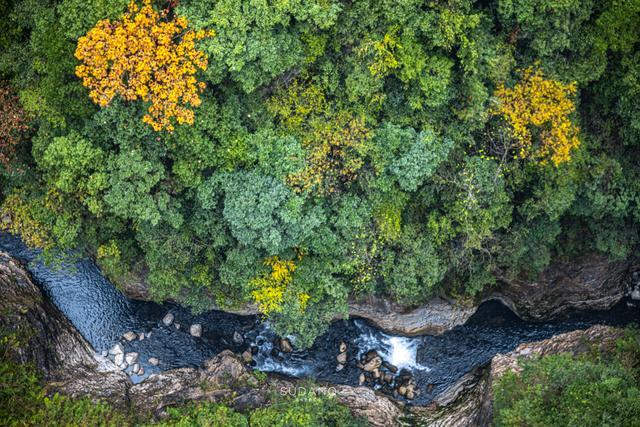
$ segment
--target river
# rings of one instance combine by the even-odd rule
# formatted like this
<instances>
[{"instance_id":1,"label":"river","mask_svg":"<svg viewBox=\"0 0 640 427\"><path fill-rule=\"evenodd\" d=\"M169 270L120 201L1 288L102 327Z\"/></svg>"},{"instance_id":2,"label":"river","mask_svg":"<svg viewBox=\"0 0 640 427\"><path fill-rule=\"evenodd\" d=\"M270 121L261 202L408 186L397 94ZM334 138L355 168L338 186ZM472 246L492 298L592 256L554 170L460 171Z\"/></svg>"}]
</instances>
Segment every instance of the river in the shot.
<instances>
[{"instance_id":1,"label":"river","mask_svg":"<svg viewBox=\"0 0 640 427\"><path fill-rule=\"evenodd\" d=\"M55 267L43 262L40 252L26 247L19 238L0 232L0 248L23 262L45 294L67 317L97 352L102 352L122 341L126 352L137 352L145 374L131 376L132 381L139 382L155 372L186 366L200 366L204 360L225 349L241 352L254 346L254 369L301 378L310 378L335 384L357 385L361 371L356 364L361 355L374 348L386 361L412 375L421 392L412 403L425 405L466 373L488 362L495 354L508 352L521 343L545 339L559 333L586 328L596 323L619 326L640 322L640 309L623 301L607 312L574 312L548 323L532 323L521 320L497 300L484 303L466 323L438 336L427 335L408 337L387 334L359 319L333 322L327 333L319 337L309 350L284 353L273 350L275 335L267 323L254 316L243 316L217 311L194 315L187 309L174 304L160 304L129 299L119 292L101 273L98 267L89 259L76 257ZM347 366L338 373L335 368L340 340L349 343ZM145 332L146 339L127 342L121 339L126 331ZM203 324L202 337L190 336L189 326L195 323ZM176 319L171 326L165 326L161 319L170 311ZM381 391L392 394L391 386L376 385ZM244 342L238 343L233 340L235 331L243 336ZM151 365L148 360L151 356L161 360L158 366Z\"/></svg>"}]
</instances>

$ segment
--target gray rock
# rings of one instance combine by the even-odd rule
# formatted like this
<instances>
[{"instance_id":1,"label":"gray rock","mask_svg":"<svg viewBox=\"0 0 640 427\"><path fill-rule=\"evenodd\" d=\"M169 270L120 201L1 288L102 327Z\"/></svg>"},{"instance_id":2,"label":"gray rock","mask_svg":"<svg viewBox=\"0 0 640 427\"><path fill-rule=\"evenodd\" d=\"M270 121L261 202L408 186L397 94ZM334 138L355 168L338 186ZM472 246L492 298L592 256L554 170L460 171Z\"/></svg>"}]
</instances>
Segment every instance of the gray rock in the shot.
<instances>
[{"instance_id":1,"label":"gray rock","mask_svg":"<svg viewBox=\"0 0 640 427\"><path fill-rule=\"evenodd\" d=\"M174 315L172 313L168 313L163 317L162 321L165 326L169 326L173 323L174 319Z\"/></svg>"},{"instance_id":2,"label":"gray rock","mask_svg":"<svg viewBox=\"0 0 640 427\"><path fill-rule=\"evenodd\" d=\"M200 324L193 324L192 326L191 324L189 331L192 336L197 337L201 337L202 333L202 325Z\"/></svg>"},{"instance_id":3,"label":"gray rock","mask_svg":"<svg viewBox=\"0 0 640 427\"><path fill-rule=\"evenodd\" d=\"M340 353L344 353L346 352L348 347L346 343L343 341L342 341L339 346L339 351Z\"/></svg>"},{"instance_id":4,"label":"gray rock","mask_svg":"<svg viewBox=\"0 0 640 427\"><path fill-rule=\"evenodd\" d=\"M127 353L125 356L125 361L129 364L133 364L137 362L138 360L139 354L136 352L130 352L132 353Z\"/></svg>"},{"instance_id":5,"label":"gray rock","mask_svg":"<svg viewBox=\"0 0 640 427\"><path fill-rule=\"evenodd\" d=\"M365 373L361 373L359 377L359 385L362 386L365 382L366 378L364 374Z\"/></svg>"},{"instance_id":6,"label":"gray rock","mask_svg":"<svg viewBox=\"0 0 640 427\"><path fill-rule=\"evenodd\" d=\"M336 372L338 372L344 369L345 365L340 363L338 364L337 365L335 369Z\"/></svg>"},{"instance_id":7,"label":"gray rock","mask_svg":"<svg viewBox=\"0 0 640 427\"><path fill-rule=\"evenodd\" d=\"M347 360L347 355L346 350L345 352L341 352L337 357L336 355L336 359L339 364L346 364Z\"/></svg>"},{"instance_id":8,"label":"gray rock","mask_svg":"<svg viewBox=\"0 0 640 427\"><path fill-rule=\"evenodd\" d=\"M145 374L144 373L145 371L143 366L140 366L138 370L138 371L137 375L141 376Z\"/></svg>"},{"instance_id":9,"label":"gray rock","mask_svg":"<svg viewBox=\"0 0 640 427\"><path fill-rule=\"evenodd\" d=\"M180 330L181 326L179 322L178 324L177 321L174 325L174 326L176 330Z\"/></svg>"},{"instance_id":10,"label":"gray rock","mask_svg":"<svg viewBox=\"0 0 640 427\"><path fill-rule=\"evenodd\" d=\"M141 341L145 339L145 333L143 332L142 331L139 335L139 340Z\"/></svg>"},{"instance_id":11,"label":"gray rock","mask_svg":"<svg viewBox=\"0 0 640 427\"><path fill-rule=\"evenodd\" d=\"M123 338L129 342L134 340L137 338L137 334L136 333L132 331L129 331L124 334L123 333Z\"/></svg>"},{"instance_id":12,"label":"gray rock","mask_svg":"<svg viewBox=\"0 0 640 427\"><path fill-rule=\"evenodd\" d=\"M233 338L233 342L236 344L240 345L244 343L244 339L242 335L238 331L234 331Z\"/></svg>"},{"instance_id":13,"label":"gray rock","mask_svg":"<svg viewBox=\"0 0 640 427\"><path fill-rule=\"evenodd\" d=\"M134 363L132 367L132 373L138 375L139 369L140 369L140 365L138 363Z\"/></svg>"},{"instance_id":14,"label":"gray rock","mask_svg":"<svg viewBox=\"0 0 640 427\"><path fill-rule=\"evenodd\" d=\"M107 350L104 350L100 353L102 357L108 357L108 353L109 354Z\"/></svg>"},{"instance_id":15,"label":"gray rock","mask_svg":"<svg viewBox=\"0 0 640 427\"><path fill-rule=\"evenodd\" d=\"M250 363L253 359L252 355L250 351L247 350L243 352L241 356L244 363Z\"/></svg>"},{"instance_id":16,"label":"gray rock","mask_svg":"<svg viewBox=\"0 0 640 427\"><path fill-rule=\"evenodd\" d=\"M118 366L122 365L124 362L124 355L123 353L119 353L115 355L114 359L114 363Z\"/></svg>"},{"instance_id":17,"label":"gray rock","mask_svg":"<svg viewBox=\"0 0 640 427\"><path fill-rule=\"evenodd\" d=\"M115 356L115 355L122 354L124 353L124 349L121 343L117 343L110 349L109 349L108 353Z\"/></svg>"},{"instance_id":18,"label":"gray rock","mask_svg":"<svg viewBox=\"0 0 640 427\"><path fill-rule=\"evenodd\" d=\"M158 366L160 362L159 359L158 359L154 357L150 357L148 360L149 364L153 365L154 366Z\"/></svg>"}]
</instances>

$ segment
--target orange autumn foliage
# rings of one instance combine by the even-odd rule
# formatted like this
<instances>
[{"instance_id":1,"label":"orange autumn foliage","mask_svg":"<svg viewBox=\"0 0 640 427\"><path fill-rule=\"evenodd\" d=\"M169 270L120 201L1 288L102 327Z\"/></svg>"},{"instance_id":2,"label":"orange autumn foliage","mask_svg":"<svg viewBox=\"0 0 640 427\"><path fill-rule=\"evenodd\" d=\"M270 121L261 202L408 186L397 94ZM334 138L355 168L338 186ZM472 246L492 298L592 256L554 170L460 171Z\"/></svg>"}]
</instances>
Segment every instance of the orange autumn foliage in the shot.
<instances>
[{"instance_id":1,"label":"orange autumn foliage","mask_svg":"<svg viewBox=\"0 0 640 427\"><path fill-rule=\"evenodd\" d=\"M541 70L529 68L522 71L522 80L512 88L507 88L503 85L499 86L495 94L499 102L499 106L490 112L494 115L500 115L506 120L511 129L512 135L519 145L519 157L524 158L535 158L545 164L549 159L556 166L571 159L571 150L579 146L580 142L578 138L579 128L572 123L569 116L575 110L575 106L571 98L576 94L576 83L566 84L552 80L545 79ZM538 149L534 148L534 140L539 140Z\"/></svg>"},{"instance_id":2,"label":"orange autumn foliage","mask_svg":"<svg viewBox=\"0 0 640 427\"><path fill-rule=\"evenodd\" d=\"M188 23L184 17L163 21L166 16L153 10L150 0L144 0L141 9L134 2L130 3L128 10L119 21L101 20L84 36L79 39L75 55L83 64L76 67L76 75L82 79L84 86L90 89L90 97L98 105L105 108L117 94L129 102L140 99L151 103L143 120L157 131L164 129L172 132L175 122L193 124L194 114L191 108L201 104L199 94L204 88L204 83L198 82L195 76L196 72L207 68L207 58L203 52L196 49L196 41L213 35L213 31L201 31L186 30Z\"/></svg>"}]
</instances>

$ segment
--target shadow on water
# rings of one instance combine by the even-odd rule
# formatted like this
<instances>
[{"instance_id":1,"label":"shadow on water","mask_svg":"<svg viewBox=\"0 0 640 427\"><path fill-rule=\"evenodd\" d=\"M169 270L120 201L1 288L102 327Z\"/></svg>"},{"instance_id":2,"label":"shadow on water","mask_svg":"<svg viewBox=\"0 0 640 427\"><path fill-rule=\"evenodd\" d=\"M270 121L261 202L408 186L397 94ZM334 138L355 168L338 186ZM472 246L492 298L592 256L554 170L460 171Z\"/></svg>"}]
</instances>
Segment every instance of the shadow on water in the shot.
<instances>
[{"instance_id":1,"label":"shadow on water","mask_svg":"<svg viewBox=\"0 0 640 427\"><path fill-rule=\"evenodd\" d=\"M275 333L255 316L242 316L216 311L195 315L175 304L159 304L128 299L109 282L90 259L78 259L60 267L49 266L40 259L38 251L26 248L19 238L0 232L0 248L25 263L35 280L47 295L98 352L106 350L118 342L126 331L144 332L147 338L124 343L126 352L138 351L145 375L131 377L136 383L155 372L178 367L197 366L224 349L240 352L255 346L255 368L297 377L306 377L337 384L357 385L361 371L355 364L367 350L375 349L387 361L412 374L421 391L414 403L426 404L466 373L478 366L486 364L495 354L511 351L521 343L548 338L556 334L600 324L619 326L640 322L640 309L622 302L607 312L575 312L549 323L526 323L498 301L485 302L466 323L438 336L403 337L386 334L362 320L336 321L308 350L282 354L274 349ZM341 339L349 343L347 365L336 373L336 357ZM195 323L203 324L202 338L191 337L188 326ZM161 320L168 311L175 315L175 323L167 328ZM245 342L239 344L233 340L234 332L242 334ZM160 366L153 366L147 362L151 356L161 360Z\"/></svg>"}]
</instances>

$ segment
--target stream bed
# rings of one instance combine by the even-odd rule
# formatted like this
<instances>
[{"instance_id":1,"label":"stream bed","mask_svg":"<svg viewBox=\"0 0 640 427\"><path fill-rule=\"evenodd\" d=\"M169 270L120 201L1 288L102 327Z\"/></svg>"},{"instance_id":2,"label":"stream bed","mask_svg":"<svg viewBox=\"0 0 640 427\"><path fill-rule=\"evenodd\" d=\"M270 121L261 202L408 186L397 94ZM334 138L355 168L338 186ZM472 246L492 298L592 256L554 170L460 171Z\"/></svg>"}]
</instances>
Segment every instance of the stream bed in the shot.
<instances>
[{"instance_id":1,"label":"stream bed","mask_svg":"<svg viewBox=\"0 0 640 427\"><path fill-rule=\"evenodd\" d=\"M356 366L361 356L370 350L376 350L383 360L395 366L403 373L412 375L420 392L412 403L424 405L469 371L487 363L495 354L509 352L522 343L545 339L557 334L600 324L619 326L640 322L640 309L624 300L607 312L576 312L547 323L532 323L521 320L506 307L497 301L485 302L466 323L438 336L427 335L408 337L387 334L359 319L336 321L308 350L283 353L273 347L276 336L266 323L256 316L241 316L215 310L194 316L189 310L174 304L160 304L129 299L119 292L101 273L97 266L89 259L76 259L60 266L51 266L42 261L39 251L27 248L20 239L5 233L0 233L0 248L23 262L45 294L67 317L97 352L103 352L122 341L126 352L137 352L145 374L130 377L136 383L156 372L179 367L198 366L224 349L240 353L253 347L254 369L301 378L309 378L335 384L358 385L361 369ZM336 372L336 358L340 341L348 342L348 361L344 369ZM121 339L128 330L145 334L145 339L128 342ZM189 332L189 325L202 324L202 337L192 337ZM168 327L161 321L168 312L174 314L174 322ZM390 386L375 385L384 392L393 393ZM152 356L161 362L156 366L149 363ZM236 338L242 334L242 342Z\"/></svg>"}]
</instances>

